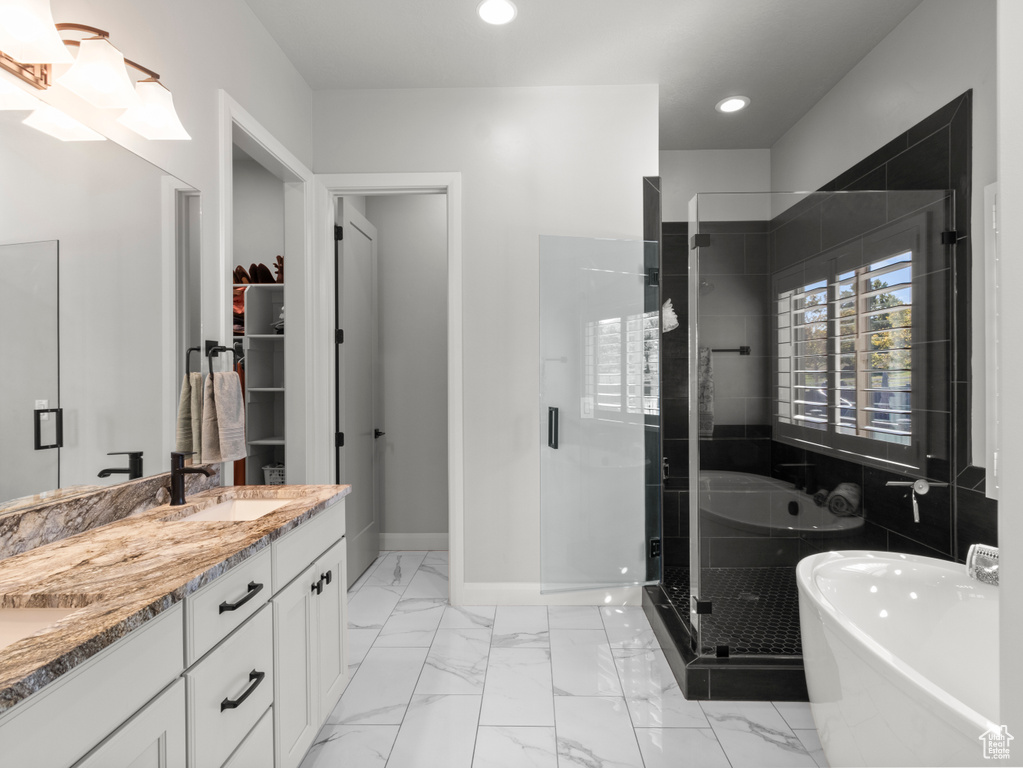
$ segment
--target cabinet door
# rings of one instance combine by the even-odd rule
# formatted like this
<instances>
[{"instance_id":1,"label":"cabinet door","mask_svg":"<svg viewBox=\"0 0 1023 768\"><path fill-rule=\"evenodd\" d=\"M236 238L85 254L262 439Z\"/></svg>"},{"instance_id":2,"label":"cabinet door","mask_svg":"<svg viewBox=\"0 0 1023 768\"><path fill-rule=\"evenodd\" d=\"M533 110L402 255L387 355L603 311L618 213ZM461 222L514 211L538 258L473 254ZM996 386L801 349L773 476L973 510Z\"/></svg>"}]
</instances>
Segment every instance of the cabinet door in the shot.
<instances>
[{"instance_id":1,"label":"cabinet door","mask_svg":"<svg viewBox=\"0 0 1023 768\"><path fill-rule=\"evenodd\" d=\"M277 757L276 764L278 768L291 768L299 765L305 753L311 745L318 728L315 697L311 687L315 672L315 659L314 634L315 630L314 601L317 596L314 589L319 580L319 574L314 565L309 565L292 583L273 598L276 665L275 682L274 714Z\"/></svg>"},{"instance_id":2,"label":"cabinet door","mask_svg":"<svg viewBox=\"0 0 1023 768\"><path fill-rule=\"evenodd\" d=\"M343 538L326 552L317 562L319 577L324 579L323 591L315 597L317 624L317 642L319 669L316 678L316 690L318 697L318 722L322 723L330 714L344 690L347 680L347 593L346 554L347 540Z\"/></svg>"},{"instance_id":3,"label":"cabinet door","mask_svg":"<svg viewBox=\"0 0 1023 768\"><path fill-rule=\"evenodd\" d=\"M77 764L74 768L185 768L185 681L180 678L123 725Z\"/></svg>"}]
</instances>

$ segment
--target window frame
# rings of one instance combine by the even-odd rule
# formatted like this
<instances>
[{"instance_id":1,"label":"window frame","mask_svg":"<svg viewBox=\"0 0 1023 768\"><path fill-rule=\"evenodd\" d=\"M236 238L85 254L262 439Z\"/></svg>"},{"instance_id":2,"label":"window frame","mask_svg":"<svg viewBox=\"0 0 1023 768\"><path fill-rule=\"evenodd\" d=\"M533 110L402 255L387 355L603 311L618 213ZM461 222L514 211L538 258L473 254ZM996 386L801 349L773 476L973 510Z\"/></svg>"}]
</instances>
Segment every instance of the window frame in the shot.
<instances>
[{"instance_id":1,"label":"window frame","mask_svg":"<svg viewBox=\"0 0 1023 768\"><path fill-rule=\"evenodd\" d=\"M929 459L948 456L949 446L934 446L933 441L949 431L940 425L949 423L948 400L928 378L937 372L934 343L951 344L948 333L937 339L933 330L943 325L935 320L948 317L947 293L935 290L936 280L947 279L948 266L938 259L946 250L933 244L941 241L930 212L924 211L910 216L808 258L794 266L774 274L772 284L774 372L774 413L772 418L775 439L798 447L899 471L926 471ZM911 327L911 433L908 445L863 436L840 433L841 385L839 330L841 320L832 310L838 303L840 277L906 252L911 252L912 319ZM827 292L827 415L823 429L782 421L782 389L795 390L794 373L782 363L785 343L795 343L790 331L788 342L779 326L779 303L783 294L824 280ZM857 376L855 408L858 416L867 406L860 383L860 356L870 351L856 346ZM868 315L857 305L857 337L871 336L858 326ZM946 299L943 307L928 306L933 295ZM946 389L952 373L949 369L942 384ZM795 359L795 349L790 350L787 360Z\"/></svg>"}]
</instances>

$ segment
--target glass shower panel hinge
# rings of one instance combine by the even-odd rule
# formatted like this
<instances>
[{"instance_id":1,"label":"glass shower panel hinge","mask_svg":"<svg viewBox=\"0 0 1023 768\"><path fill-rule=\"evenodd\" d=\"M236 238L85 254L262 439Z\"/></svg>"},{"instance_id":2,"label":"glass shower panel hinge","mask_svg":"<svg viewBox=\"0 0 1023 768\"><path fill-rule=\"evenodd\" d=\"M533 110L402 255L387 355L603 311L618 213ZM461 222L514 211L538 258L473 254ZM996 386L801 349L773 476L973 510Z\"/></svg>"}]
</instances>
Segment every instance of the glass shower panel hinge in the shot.
<instances>
[{"instance_id":1,"label":"glass shower panel hinge","mask_svg":"<svg viewBox=\"0 0 1023 768\"><path fill-rule=\"evenodd\" d=\"M662 552L661 538L654 538L650 539L649 556L652 558L660 557Z\"/></svg>"},{"instance_id":2,"label":"glass shower panel hinge","mask_svg":"<svg viewBox=\"0 0 1023 768\"><path fill-rule=\"evenodd\" d=\"M693 608L695 613L701 615L708 615L712 613L712 602L708 600L702 600L695 596L691 596Z\"/></svg>"}]
</instances>

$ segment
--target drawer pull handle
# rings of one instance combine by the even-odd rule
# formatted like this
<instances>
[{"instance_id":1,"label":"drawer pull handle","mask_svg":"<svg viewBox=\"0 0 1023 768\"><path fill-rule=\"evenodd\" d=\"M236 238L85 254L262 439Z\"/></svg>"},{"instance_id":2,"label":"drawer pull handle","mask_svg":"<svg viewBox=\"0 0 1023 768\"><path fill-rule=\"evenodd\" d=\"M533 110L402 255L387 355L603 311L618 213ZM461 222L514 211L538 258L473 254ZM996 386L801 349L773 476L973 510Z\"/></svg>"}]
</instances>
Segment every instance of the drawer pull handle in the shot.
<instances>
[{"instance_id":1,"label":"drawer pull handle","mask_svg":"<svg viewBox=\"0 0 1023 768\"><path fill-rule=\"evenodd\" d=\"M332 578L332 570L328 570L326 573L321 575L327 585L331 584Z\"/></svg>"},{"instance_id":2,"label":"drawer pull handle","mask_svg":"<svg viewBox=\"0 0 1023 768\"><path fill-rule=\"evenodd\" d=\"M311 585L311 591L315 592L318 597L321 593L322 595L324 579L322 575L319 580Z\"/></svg>"},{"instance_id":3,"label":"drawer pull handle","mask_svg":"<svg viewBox=\"0 0 1023 768\"><path fill-rule=\"evenodd\" d=\"M249 677L250 684L242 694L237 699L233 700L225 698L221 704L221 711L237 708L247 699L265 678L266 673L261 671L251 670Z\"/></svg>"},{"instance_id":4,"label":"drawer pull handle","mask_svg":"<svg viewBox=\"0 0 1023 768\"><path fill-rule=\"evenodd\" d=\"M245 596L235 603L222 602L219 607L219 613L237 610L249 601L263 589L263 583L249 582L248 587L248 591Z\"/></svg>"}]
</instances>

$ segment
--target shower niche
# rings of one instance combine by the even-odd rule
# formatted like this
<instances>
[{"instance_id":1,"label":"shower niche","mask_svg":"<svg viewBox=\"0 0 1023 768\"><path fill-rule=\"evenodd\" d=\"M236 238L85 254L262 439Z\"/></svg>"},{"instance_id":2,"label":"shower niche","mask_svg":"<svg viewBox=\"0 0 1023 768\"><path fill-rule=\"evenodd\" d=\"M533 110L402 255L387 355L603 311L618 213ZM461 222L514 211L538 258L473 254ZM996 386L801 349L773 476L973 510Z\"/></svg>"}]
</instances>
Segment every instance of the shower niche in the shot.
<instances>
[{"instance_id":1,"label":"shower niche","mask_svg":"<svg viewBox=\"0 0 1023 768\"><path fill-rule=\"evenodd\" d=\"M797 193L699 194L691 201L689 221L662 225L661 303L670 300L682 326L662 335L663 533L663 576L659 585L645 589L644 606L687 698L806 700L794 565L805 556L827 550L882 549L954 556L948 536L957 463L953 441L956 399L953 285L957 284L955 193L947 189ZM912 493L903 482L925 477L933 490L917 499L920 522L915 522Z\"/></svg>"}]
</instances>

